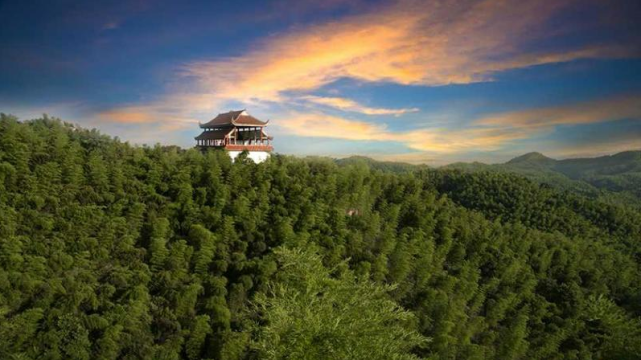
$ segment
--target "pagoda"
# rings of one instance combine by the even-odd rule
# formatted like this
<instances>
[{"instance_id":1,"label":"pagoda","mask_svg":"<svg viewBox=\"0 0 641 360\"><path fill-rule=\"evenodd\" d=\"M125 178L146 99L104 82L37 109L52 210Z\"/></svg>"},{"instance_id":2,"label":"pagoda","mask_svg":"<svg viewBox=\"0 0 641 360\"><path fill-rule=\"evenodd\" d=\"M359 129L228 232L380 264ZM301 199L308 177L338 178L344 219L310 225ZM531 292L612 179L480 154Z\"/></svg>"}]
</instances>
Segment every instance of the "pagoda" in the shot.
<instances>
[{"instance_id":1,"label":"pagoda","mask_svg":"<svg viewBox=\"0 0 641 360\"><path fill-rule=\"evenodd\" d=\"M212 120L204 124L198 124L204 130L200 135L195 138L197 142L197 147L202 149L211 148L218 148L226 150L232 159L235 159L242 151L249 151L249 156L254 162L258 163L267 159L273 149L271 142L273 138L264 131L269 121L264 122L248 114L246 110L239 110L219 114Z\"/></svg>"}]
</instances>

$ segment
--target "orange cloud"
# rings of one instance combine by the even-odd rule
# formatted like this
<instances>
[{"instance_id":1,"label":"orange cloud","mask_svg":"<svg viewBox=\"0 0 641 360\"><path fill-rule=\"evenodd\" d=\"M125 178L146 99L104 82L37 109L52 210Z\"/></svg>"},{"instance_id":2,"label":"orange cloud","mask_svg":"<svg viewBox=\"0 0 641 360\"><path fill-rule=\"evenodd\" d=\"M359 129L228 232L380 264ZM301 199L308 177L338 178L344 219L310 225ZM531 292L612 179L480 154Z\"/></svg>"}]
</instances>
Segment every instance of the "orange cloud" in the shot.
<instances>
[{"instance_id":1,"label":"orange cloud","mask_svg":"<svg viewBox=\"0 0 641 360\"><path fill-rule=\"evenodd\" d=\"M336 97L302 96L301 99L309 102L347 111L357 112L369 115L393 115L397 116L405 113L414 112L418 112L419 108L399 109L375 108L362 105L352 100L344 98Z\"/></svg>"},{"instance_id":2,"label":"orange cloud","mask_svg":"<svg viewBox=\"0 0 641 360\"><path fill-rule=\"evenodd\" d=\"M167 106L157 105L149 105L145 106L128 106L98 113L96 117L99 122L103 122L121 124L141 125L152 126L156 130L173 131L182 129L193 126L198 121L182 115L177 110Z\"/></svg>"},{"instance_id":3,"label":"orange cloud","mask_svg":"<svg viewBox=\"0 0 641 360\"><path fill-rule=\"evenodd\" d=\"M291 134L309 137L323 137L350 140L389 141L401 143L411 149L423 152L450 153L469 151L488 151L497 150L514 141L531 137L541 132L549 130L558 125L569 124L584 124L623 119L641 119L641 98L637 94L598 101L586 102L563 106L512 112L488 116L472 122L469 127L460 129L433 128L404 131L393 131L388 129L386 125L348 119L316 113L308 114L295 114L288 118L279 120L278 125ZM638 147L641 140L632 139L625 142L625 146ZM412 155L414 159L423 157L418 155Z\"/></svg>"},{"instance_id":4,"label":"orange cloud","mask_svg":"<svg viewBox=\"0 0 641 360\"><path fill-rule=\"evenodd\" d=\"M338 20L304 27L291 28L286 32L266 37L236 56L185 64L165 96L157 101L139 106L113 110L100 118L123 123L154 121L181 126L208 119L230 101L248 104L267 104L271 102L287 105L293 102L334 107L341 110L374 115L400 115L417 109L389 109L364 106L346 98L309 96L310 92L342 78L351 78L366 82L390 82L406 85L428 85L461 84L490 80L496 72L542 64L563 62L586 58L624 57L631 55L617 46L605 47L588 46L554 51L532 51L521 45L530 41L551 36L541 30L546 21L568 4L579 0L542 0L520 1L490 0L462 0L458 1L399 1L363 14L344 17ZM571 121L572 117L561 109L549 109L536 112L500 114L480 121L471 128L463 130L440 129L421 129L405 132L393 132L383 126L313 113L305 116L295 114L279 123L291 133L307 136L324 136L355 140L374 140L403 142L412 149L439 152L453 152L467 149L493 150L508 142L529 136L513 122L536 123L541 116ZM590 107L592 121L609 116L606 110ZM575 121L585 121L584 115L574 114ZM613 105L608 110L619 111Z\"/></svg>"},{"instance_id":5,"label":"orange cloud","mask_svg":"<svg viewBox=\"0 0 641 360\"><path fill-rule=\"evenodd\" d=\"M123 123L148 123L154 121L153 117L146 109L138 108L130 108L128 109L122 109L107 111L98 114L98 117L104 120L112 122Z\"/></svg>"},{"instance_id":6,"label":"orange cloud","mask_svg":"<svg viewBox=\"0 0 641 360\"><path fill-rule=\"evenodd\" d=\"M279 120L278 125L288 133L300 136L333 138L349 140L390 141L401 143L411 149L430 152L448 153L467 150L494 150L508 142L526 137L526 133L513 129L477 128L458 130L451 130L439 128L435 129L420 129L408 131L391 131L385 126L320 114L296 114L292 117Z\"/></svg>"},{"instance_id":7,"label":"orange cloud","mask_svg":"<svg viewBox=\"0 0 641 360\"><path fill-rule=\"evenodd\" d=\"M554 151L552 155L564 158L593 157L614 154L625 151L637 150L641 150L641 137L634 139L614 139L602 143L594 144L595 143L563 146L559 149Z\"/></svg>"},{"instance_id":8,"label":"orange cloud","mask_svg":"<svg viewBox=\"0 0 641 360\"><path fill-rule=\"evenodd\" d=\"M611 120L630 119L641 119L641 96L637 95L630 95L602 100L585 102L562 106L510 112L488 116L474 122L479 125L492 126L503 126L536 129L542 130L553 126L565 124L582 124L593 123Z\"/></svg>"},{"instance_id":9,"label":"orange cloud","mask_svg":"<svg viewBox=\"0 0 641 360\"><path fill-rule=\"evenodd\" d=\"M499 71L548 63L563 62L583 58L618 57L627 55L618 47L590 47L552 52L532 52L522 48L522 43L533 38L545 20L571 1L534 0L525 2L487 0L451 2L444 4L437 2L401 2L368 14L347 17L343 20L301 29L293 29L289 33L271 37L237 57L212 61L195 62L185 66L185 75L194 78L199 87L212 92L219 98L239 100L258 100L280 101L284 99L283 93L313 90L343 77L348 77L370 82L387 81L403 84L438 85L457 83L467 83L491 79L492 74Z\"/></svg>"}]
</instances>

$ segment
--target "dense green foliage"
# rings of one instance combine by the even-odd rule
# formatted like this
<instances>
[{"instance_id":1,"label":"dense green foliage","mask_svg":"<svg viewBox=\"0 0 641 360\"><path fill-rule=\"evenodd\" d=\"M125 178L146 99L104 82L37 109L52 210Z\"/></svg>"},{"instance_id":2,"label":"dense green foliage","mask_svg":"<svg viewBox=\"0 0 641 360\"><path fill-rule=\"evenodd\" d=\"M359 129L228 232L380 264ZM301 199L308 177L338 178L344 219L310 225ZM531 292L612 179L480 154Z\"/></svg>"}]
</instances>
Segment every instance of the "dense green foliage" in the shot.
<instances>
[{"instance_id":1,"label":"dense green foliage","mask_svg":"<svg viewBox=\"0 0 641 360\"><path fill-rule=\"evenodd\" d=\"M299 359L304 360L327 359L376 360L407 360L418 359L409 352L428 341L418 333L412 323L413 315L388 298L388 294L394 287L380 285L370 281L358 281L352 272L344 268L336 278L331 276L331 271L323 266L321 258L308 249L292 250L278 248L275 253L281 269L276 280L270 282L267 294L258 294L254 300L258 315L266 325L257 327L257 339L253 345L261 359Z\"/></svg>"},{"instance_id":2,"label":"dense green foliage","mask_svg":"<svg viewBox=\"0 0 641 360\"><path fill-rule=\"evenodd\" d=\"M381 307L383 323L404 322L408 334L419 333L432 341L389 342L393 349L432 359L641 359L641 272L639 267L640 215L636 210L561 192L514 175L492 172L473 173L447 170L383 171L363 163L338 165L329 159L299 159L277 155L259 166L241 157L233 164L224 152L166 147L138 147L48 118L23 123L3 115L0 121L0 358L77 359L251 359L297 351L296 339L312 340L313 351L329 351L331 342L324 348L318 332L335 337L324 326L306 330L290 327L301 304L295 301L316 291L344 313L355 332L343 332L347 344L360 344L358 326L376 328L382 323L365 310L362 319L355 318L349 303L357 299L343 292L348 288L355 294L370 286L371 297L363 295L363 301ZM295 284L288 263L316 266L315 276ZM328 311L306 316L332 320L341 314ZM296 249L316 249L325 267L319 268L314 256ZM318 288L304 288L313 278L321 282ZM321 301L310 310L330 306ZM283 341L268 341L276 335Z\"/></svg>"}]
</instances>

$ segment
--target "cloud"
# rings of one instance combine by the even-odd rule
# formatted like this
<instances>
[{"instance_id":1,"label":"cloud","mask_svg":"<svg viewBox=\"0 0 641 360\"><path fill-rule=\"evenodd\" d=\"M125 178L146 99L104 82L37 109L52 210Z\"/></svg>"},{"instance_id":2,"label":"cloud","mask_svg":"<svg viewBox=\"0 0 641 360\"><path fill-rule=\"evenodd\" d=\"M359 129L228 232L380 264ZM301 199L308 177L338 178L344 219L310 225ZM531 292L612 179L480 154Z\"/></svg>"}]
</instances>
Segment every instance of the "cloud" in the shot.
<instances>
[{"instance_id":1,"label":"cloud","mask_svg":"<svg viewBox=\"0 0 641 360\"><path fill-rule=\"evenodd\" d=\"M302 100L316 104L332 107L340 110L356 112L368 115L393 115L397 116L403 114L411 112L419 112L418 108L389 109L385 108L375 108L362 105L350 99L338 97L322 97L309 95L300 97Z\"/></svg>"},{"instance_id":2,"label":"cloud","mask_svg":"<svg viewBox=\"0 0 641 360\"><path fill-rule=\"evenodd\" d=\"M593 157L619 153L620 152L634 150L641 150L641 134L637 134L637 138L612 139L606 142L587 144L579 144L561 147L552 152L552 155L562 158Z\"/></svg>"},{"instance_id":3,"label":"cloud","mask_svg":"<svg viewBox=\"0 0 641 360\"><path fill-rule=\"evenodd\" d=\"M360 141L388 141L397 142L408 148L428 152L447 153L468 150L494 150L509 142L526 137L527 134L517 129L473 128L458 130L453 130L441 128L429 129L420 129L408 131L391 131L384 125L378 125L367 122L315 113L313 114L295 114L290 117L279 120L278 126L290 134L308 137L321 137Z\"/></svg>"},{"instance_id":4,"label":"cloud","mask_svg":"<svg viewBox=\"0 0 641 360\"><path fill-rule=\"evenodd\" d=\"M390 130L384 125L315 113L309 114L295 114L279 121L279 125L291 134L309 137L323 137L350 140L385 141L398 142L413 150L436 153L451 153L469 151L494 151L518 140L529 138L543 132L552 130L555 126L588 124L625 119L641 119L641 98L637 95L627 95L596 101L585 102L561 106L527 110L491 115L471 122L468 127L460 129L436 128L395 131Z\"/></svg>"},{"instance_id":5,"label":"cloud","mask_svg":"<svg viewBox=\"0 0 641 360\"><path fill-rule=\"evenodd\" d=\"M200 88L212 91L217 97L238 100L260 99L270 101L282 101L286 92L302 92L316 89L344 77L370 82L386 81L401 84L433 85L460 84L490 80L495 72L549 63L563 62L584 58L617 57L625 56L626 52L619 47L587 46L573 49L538 51L526 48L522 44L544 34L541 29L546 20L571 1L536 0L527 2L483 1L435 2L401 2L366 14L346 17L341 20L300 29L292 29L287 33L268 38L239 56L219 60L194 62L184 66L184 75L194 79Z\"/></svg>"},{"instance_id":6,"label":"cloud","mask_svg":"<svg viewBox=\"0 0 641 360\"><path fill-rule=\"evenodd\" d=\"M182 115L180 111L171 107L155 106L129 106L100 112L96 114L96 119L98 123L126 124L137 125L149 125L146 127L152 127L157 130L172 131L193 127L198 121Z\"/></svg>"},{"instance_id":7,"label":"cloud","mask_svg":"<svg viewBox=\"0 0 641 360\"><path fill-rule=\"evenodd\" d=\"M587 117L560 108L501 114L480 120L467 129L423 128L402 132L392 131L381 125L323 115L317 105L370 115L400 115L419 110L414 108L398 109L365 106L347 98L309 95L315 90L326 86L331 91L331 84L342 78L351 78L363 83L388 82L404 85L435 86L490 81L497 72L544 64L564 62L588 58L613 58L631 56L627 50L616 45L585 44L557 49L543 49L532 46L538 40L549 38L551 33L549 19L577 0L536 0L528 1L463 0L446 2L430 1L399 1L389 5L378 6L363 14L345 16L337 20L300 27L292 27L283 32L265 37L235 56L190 62L182 65L166 93L155 101L145 104L112 109L99 115L100 119L122 123L145 123L152 120L168 127L172 124L180 128L208 118L232 104L272 104L283 107L304 103L312 105L310 114L291 113L278 123L290 133L302 136L327 137L351 140L390 141L402 143L414 150L443 153L472 150L493 150L533 134L524 129L542 123L537 119L546 118L549 126L554 126L555 122L586 121ZM620 111L613 103L606 109L587 105L590 121L598 121Z\"/></svg>"},{"instance_id":8,"label":"cloud","mask_svg":"<svg viewBox=\"0 0 641 360\"><path fill-rule=\"evenodd\" d=\"M99 113L98 117L106 121L120 123L148 123L154 121L154 118L148 108L138 107L140 108L133 107L129 108L115 110L112 110Z\"/></svg>"},{"instance_id":9,"label":"cloud","mask_svg":"<svg viewBox=\"0 0 641 360\"><path fill-rule=\"evenodd\" d=\"M250 104L260 102L290 103L294 99L306 99L311 102L344 110L377 115L399 115L415 109L397 110L363 106L347 99L311 97L309 92L342 78L351 78L366 82L389 82L408 85L429 85L461 84L490 80L496 72L535 65L568 61L585 58L618 57L629 55L619 47L586 46L555 51L542 51L530 49L522 45L547 35L542 29L549 18L560 11L573 0L493 1L462 0L457 2L403 1L384 6L378 6L363 14L346 16L337 20L303 27L290 28L285 32L266 37L243 51L240 55L212 60L188 62L180 67L179 74L164 96L147 106L161 116L164 111L193 119L209 116L222 104L230 102Z\"/></svg>"},{"instance_id":10,"label":"cloud","mask_svg":"<svg viewBox=\"0 0 641 360\"><path fill-rule=\"evenodd\" d=\"M631 119L641 119L641 95L626 95L600 100L584 102L561 106L517 111L491 115L480 119L475 122L477 125L528 128L534 130L544 130L559 125L596 123L610 120Z\"/></svg>"}]
</instances>

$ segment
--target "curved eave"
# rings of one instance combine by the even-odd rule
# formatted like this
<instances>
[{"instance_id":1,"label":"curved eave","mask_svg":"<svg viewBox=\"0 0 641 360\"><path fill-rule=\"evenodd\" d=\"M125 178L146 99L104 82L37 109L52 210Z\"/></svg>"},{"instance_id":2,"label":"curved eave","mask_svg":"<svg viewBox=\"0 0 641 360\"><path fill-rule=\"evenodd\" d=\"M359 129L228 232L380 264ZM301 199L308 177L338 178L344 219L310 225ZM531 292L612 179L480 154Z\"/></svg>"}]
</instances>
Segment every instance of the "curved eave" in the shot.
<instances>
[{"instance_id":1,"label":"curved eave","mask_svg":"<svg viewBox=\"0 0 641 360\"><path fill-rule=\"evenodd\" d=\"M233 124L231 125L242 127L263 127L268 125L269 120L263 122L262 121L255 119L261 123L259 124L247 124L237 123L236 120L238 119L232 119L231 123Z\"/></svg>"}]
</instances>

